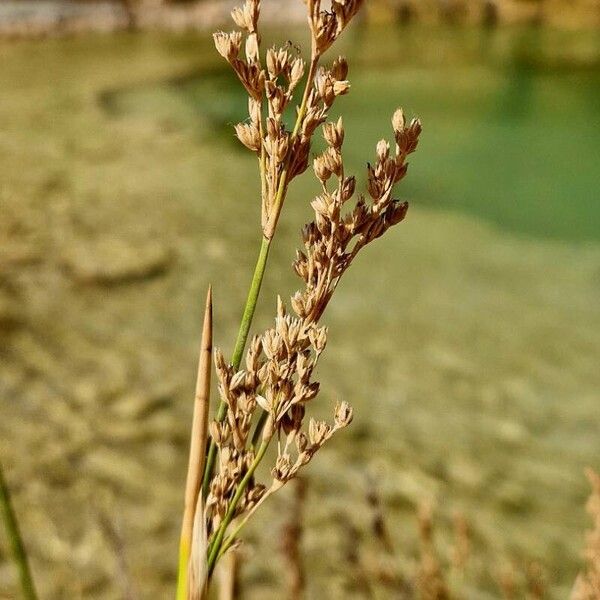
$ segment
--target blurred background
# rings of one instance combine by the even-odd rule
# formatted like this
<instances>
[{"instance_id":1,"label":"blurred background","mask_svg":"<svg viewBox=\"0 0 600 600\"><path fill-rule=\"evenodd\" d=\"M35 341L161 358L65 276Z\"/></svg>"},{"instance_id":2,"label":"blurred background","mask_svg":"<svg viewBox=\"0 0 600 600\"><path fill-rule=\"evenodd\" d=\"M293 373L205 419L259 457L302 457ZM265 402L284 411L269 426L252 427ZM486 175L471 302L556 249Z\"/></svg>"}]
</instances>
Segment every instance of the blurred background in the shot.
<instances>
[{"instance_id":1,"label":"blurred background","mask_svg":"<svg viewBox=\"0 0 600 600\"><path fill-rule=\"evenodd\" d=\"M456 519L469 525L470 560L460 575L461 598L499 598L502 580L513 577L518 592L534 570L547 598L567 598L580 565L585 530L586 466L600 468L600 42L599 0L374 0L333 51L348 55L352 90L335 105L346 126L346 165L364 183L364 168L381 136L391 137L389 117L398 105L424 121L422 141L398 194L412 204L405 222L366 252L347 275L325 317L331 336L318 373L323 385L316 412L327 413L338 398L355 406L355 421L308 468L302 546L310 598L402 598L402 585L419 569L418 506L432 507L440 562L453 565ZM0 453L42 598L167 598L173 593L193 390L204 297L208 282L214 284L216 343L230 353L259 243L259 188L254 158L234 139L232 125L246 118L246 96L234 76L213 49L210 33L215 26L228 28L229 2L164 3L159 0L115 2L1 1L0 14ZM257 525L248 531L241 574L245 598L283 598L279 541L290 497L285 491L260 513ZM316 186L309 172L290 190L255 322L256 331L272 323L276 293L287 297L300 286L290 267ZM380 560L369 531L371 487L376 487L394 551L385 557L390 577L367 591L357 583L352 551ZM301 0L264 0L265 44L291 42L307 50ZM17 581L2 533L0 540L0 598L17 598Z\"/></svg>"}]
</instances>

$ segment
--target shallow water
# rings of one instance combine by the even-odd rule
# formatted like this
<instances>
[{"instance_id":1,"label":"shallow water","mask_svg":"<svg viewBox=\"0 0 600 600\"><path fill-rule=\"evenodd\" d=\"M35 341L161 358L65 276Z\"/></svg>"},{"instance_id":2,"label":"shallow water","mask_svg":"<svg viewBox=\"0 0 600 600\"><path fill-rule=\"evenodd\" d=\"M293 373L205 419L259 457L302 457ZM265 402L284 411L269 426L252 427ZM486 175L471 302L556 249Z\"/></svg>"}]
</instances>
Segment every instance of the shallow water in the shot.
<instances>
[{"instance_id":1,"label":"shallow water","mask_svg":"<svg viewBox=\"0 0 600 600\"><path fill-rule=\"evenodd\" d=\"M406 222L364 253L340 286L326 316L331 338L319 370L324 392L314 410L325 416L337 397L355 405L355 423L311 466L305 552L314 597L336 598L341 583L348 585L340 522L369 528L363 495L366 471L376 474L404 573L411 575L416 555L415 505L428 500L438 505L442 548L452 544L450 521L456 509L467 515L474 532L473 598L497 597L490 566L509 559L524 569L533 558L545 565L552 598L566 598L577 570L586 521L583 507L588 491L582 468L599 465L600 251L597 222L598 45L594 36L528 31L413 29L349 31L343 49L354 56L351 95L339 100L346 120L348 167L360 174L397 103L422 116L426 133L399 193L413 202ZM47 598L119 598L113 551L98 525L98 510L122 520L131 573L142 598L167 597L172 591L201 303L208 281L214 284L217 343L230 351L257 246L256 160L237 143L229 126L245 117L245 97L206 39L195 36L118 35L0 45L0 266L0 334L0 449L31 550L35 574ZM272 322L275 294L286 296L299 286L289 267L315 184L309 172L289 193L257 314L256 331ZM284 504L272 504L248 534L264 551L252 555L243 569L248 598L281 598L273 524L279 526ZM0 594L14 591L13 571L1 569Z\"/></svg>"}]
</instances>

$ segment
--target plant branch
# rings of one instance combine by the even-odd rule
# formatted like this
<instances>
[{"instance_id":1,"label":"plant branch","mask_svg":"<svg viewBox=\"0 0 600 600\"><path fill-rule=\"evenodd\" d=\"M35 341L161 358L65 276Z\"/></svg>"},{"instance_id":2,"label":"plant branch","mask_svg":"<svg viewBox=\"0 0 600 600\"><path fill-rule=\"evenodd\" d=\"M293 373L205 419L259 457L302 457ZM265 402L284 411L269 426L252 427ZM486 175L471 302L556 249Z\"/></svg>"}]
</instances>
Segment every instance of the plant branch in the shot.
<instances>
[{"instance_id":1,"label":"plant branch","mask_svg":"<svg viewBox=\"0 0 600 600\"><path fill-rule=\"evenodd\" d=\"M285 196L291 156L294 142L298 135L305 115L309 96L319 60L319 54L313 54L310 65L302 100L298 112L294 128L290 138L289 147L290 148L286 162L280 177L277 191L273 206L272 206L264 232L266 238L271 240L274 235Z\"/></svg>"},{"instance_id":2,"label":"plant branch","mask_svg":"<svg viewBox=\"0 0 600 600\"><path fill-rule=\"evenodd\" d=\"M238 536L249 520L263 503L268 498L283 487L284 483L280 482L275 483L267 490L261 498L252 508L244 518L236 527L232 533L224 540L220 551L217 557L217 559L224 555L233 544Z\"/></svg>"},{"instance_id":3,"label":"plant branch","mask_svg":"<svg viewBox=\"0 0 600 600\"><path fill-rule=\"evenodd\" d=\"M233 519L237 505L241 499L248 484L253 476L255 471L265 454L270 442L270 438L266 438L262 443L254 460L236 490L235 494L231 500L227 511L213 541L209 546L208 559L208 572L210 577L216 564L227 528Z\"/></svg>"},{"instance_id":4,"label":"plant branch","mask_svg":"<svg viewBox=\"0 0 600 600\"><path fill-rule=\"evenodd\" d=\"M261 246L245 306L232 359L232 363L235 369L239 368L255 311L257 302L265 271L270 247L271 241L263 237L261 242ZM206 498L208 494L217 449L212 438L209 443L209 448L206 462L202 487L204 497ZM216 420L220 422L224 419L228 405L221 400L216 416Z\"/></svg>"}]
</instances>

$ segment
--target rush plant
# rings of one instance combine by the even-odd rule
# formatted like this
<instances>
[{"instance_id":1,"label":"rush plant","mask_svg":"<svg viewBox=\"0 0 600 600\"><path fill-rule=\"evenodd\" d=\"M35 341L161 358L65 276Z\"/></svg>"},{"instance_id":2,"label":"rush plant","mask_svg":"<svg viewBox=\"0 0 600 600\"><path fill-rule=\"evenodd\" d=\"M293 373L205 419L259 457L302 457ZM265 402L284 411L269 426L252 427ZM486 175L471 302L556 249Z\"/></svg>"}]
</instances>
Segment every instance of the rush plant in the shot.
<instances>
[{"instance_id":1,"label":"rush plant","mask_svg":"<svg viewBox=\"0 0 600 600\"><path fill-rule=\"evenodd\" d=\"M350 424L354 413L346 401L335 406L332 422L316 420L306 414L319 392L319 384L312 375L327 343L327 329L320 321L342 277L363 247L403 220L409 205L394 198L393 187L407 174L407 158L417 147L422 124L416 119L407 122L401 108L392 115L393 145L382 139L377 145L374 162L368 165L366 195L355 193L356 179L346 173L342 152L345 134L342 119L328 123L328 113L338 97L349 93L348 64L342 56L323 66L320 61L360 9L363 0L334 0L326 11L319 0L307 0L307 15L311 39L309 63L291 53L288 46L268 48L263 54L259 32L260 0L249 0L231 13L237 29L231 33L219 32L213 36L217 50L230 65L248 94L248 118L234 127L240 142L256 155L261 184L261 245L233 353L229 361L218 348L213 352L219 399L212 422L208 422L211 368L212 326L210 293L207 304L193 422L184 517L180 547L178 599L205 597L218 561L237 541L243 528L261 504L295 477L333 435ZM303 284L290 300L291 311L278 297L274 326L253 337L245 350L273 238L291 181L308 169L312 137L320 127L327 147L313 158L312 167L322 189L311 202L315 218L301 229L302 247L292 265ZM255 471L263 461L271 462L271 481L258 482ZM286 124L283 113L297 98L294 124Z\"/></svg>"}]
</instances>

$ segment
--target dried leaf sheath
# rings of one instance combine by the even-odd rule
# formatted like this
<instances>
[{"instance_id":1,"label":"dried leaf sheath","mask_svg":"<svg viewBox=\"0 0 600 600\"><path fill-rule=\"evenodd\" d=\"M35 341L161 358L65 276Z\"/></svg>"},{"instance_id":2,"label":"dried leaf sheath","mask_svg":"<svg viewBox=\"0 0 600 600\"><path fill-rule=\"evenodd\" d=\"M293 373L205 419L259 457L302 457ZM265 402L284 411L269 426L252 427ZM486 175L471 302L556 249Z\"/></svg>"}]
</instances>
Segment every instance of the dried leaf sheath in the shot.
<instances>
[{"instance_id":1,"label":"dried leaf sheath","mask_svg":"<svg viewBox=\"0 0 600 600\"><path fill-rule=\"evenodd\" d=\"M205 508L202 494L198 494L198 498L194 518L191 550L187 570L188 575L187 594L187 600L206 600L208 592L208 566L207 562L208 540L206 525L206 521Z\"/></svg>"},{"instance_id":2,"label":"dried leaf sheath","mask_svg":"<svg viewBox=\"0 0 600 600\"><path fill-rule=\"evenodd\" d=\"M187 599L187 574L196 510L205 462L208 430L208 416L210 397L212 342L212 290L209 285L206 301L194 404L189 460L185 494L184 513L180 543L180 556L178 586L178 600Z\"/></svg>"}]
</instances>

